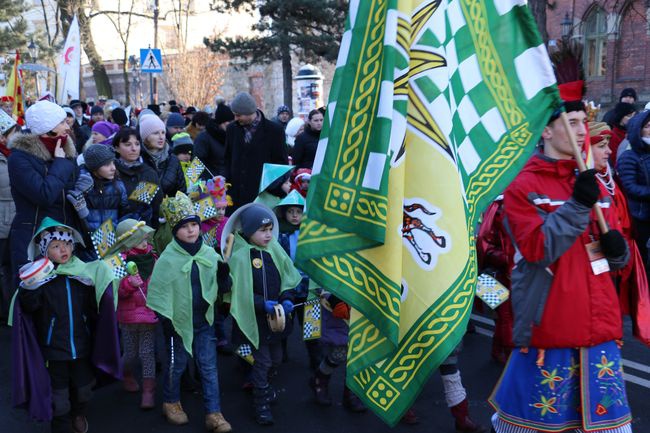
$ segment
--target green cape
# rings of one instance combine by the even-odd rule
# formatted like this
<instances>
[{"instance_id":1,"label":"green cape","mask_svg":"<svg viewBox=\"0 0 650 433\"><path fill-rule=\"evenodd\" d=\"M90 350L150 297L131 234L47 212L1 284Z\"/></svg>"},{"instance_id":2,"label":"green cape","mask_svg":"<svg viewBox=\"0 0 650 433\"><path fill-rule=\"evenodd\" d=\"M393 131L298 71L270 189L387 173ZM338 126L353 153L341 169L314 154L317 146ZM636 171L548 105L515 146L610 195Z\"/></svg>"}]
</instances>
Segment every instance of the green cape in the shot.
<instances>
[{"instance_id":1,"label":"green cape","mask_svg":"<svg viewBox=\"0 0 650 433\"><path fill-rule=\"evenodd\" d=\"M231 305L230 312L243 333L255 348L259 348L259 333L256 320L253 297L253 283L250 250L254 248L269 253L281 277L281 283L280 292L295 288L301 282L301 276L291 260L277 241L273 239L266 248L257 247L248 243L237 233L235 237L235 244L233 248L233 254L229 261L232 282Z\"/></svg>"},{"instance_id":2,"label":"green cape","mask_svg":"<svg viewBox=\"0 0 650 433\"><path fill-rule=\"evenodd\" d=\"M112 283L114 306L117 310L118 296L117 292L119 285L119 279L115 278L113 272L109 266L101 260L97 260L90 262L84 262L74 255L67 263L58 265L54 272L59 275L75 277L82 279L90 280L95 289L96 302L99 311L100 300L111 283ZM15 301L18 289L12 298L8 322L10 326L13 322L13 305Z\"/></svg>"},{"instance_id":3,"label":"green cape","mask_svg":"<svg viewBox=\"0 0 650 433\"><path fill-rule=\"evenodd\" d=\"M218 291L216 275L218 262L222 260L217 252L203 243L197 255L192 256L186 251L173 239L160 256L154 267L148 287L147 300L147 306L163 316L171 320L175 330L182 339L187 353L192 353L193 331L193 321L191 275L192 264L196 261L199 271L203 298L209 305L206 314L206 321L212 326L214 315L214 304L216 300Z\"/></svg>"},{"instance_id":4,"label":"green cape","mask_svg":"<svg viewBox=\"0 0 650 433\"><path fill-rule=\"evenodd\" d=\"M280 198L272 194L265 191L262 191L256 198L253 203L259 203L264 205L270 208L270 209L274 209L278 204L281 200Z\"/></svg>"}]
</instances>

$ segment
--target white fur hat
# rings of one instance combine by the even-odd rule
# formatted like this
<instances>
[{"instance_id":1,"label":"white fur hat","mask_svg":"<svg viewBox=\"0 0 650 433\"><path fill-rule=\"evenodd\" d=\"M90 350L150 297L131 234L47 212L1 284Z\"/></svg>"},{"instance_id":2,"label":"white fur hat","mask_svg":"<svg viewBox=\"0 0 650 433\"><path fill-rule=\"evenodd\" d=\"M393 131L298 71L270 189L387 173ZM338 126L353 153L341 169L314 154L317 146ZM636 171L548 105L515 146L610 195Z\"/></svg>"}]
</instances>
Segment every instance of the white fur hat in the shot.
<instances>
[{"instance_id":1,"label":"white fur hat","mask_svg":"<svg viewBox=\"0 0 650 433\"><path fill-rule=\"evenodd\" d=\"M34 135L41 135L51 131L66 118L66 113L63 108L56 104L46 100L37 102L28 108L25 114L26 125Z\"/></svg>"}]
</instances>

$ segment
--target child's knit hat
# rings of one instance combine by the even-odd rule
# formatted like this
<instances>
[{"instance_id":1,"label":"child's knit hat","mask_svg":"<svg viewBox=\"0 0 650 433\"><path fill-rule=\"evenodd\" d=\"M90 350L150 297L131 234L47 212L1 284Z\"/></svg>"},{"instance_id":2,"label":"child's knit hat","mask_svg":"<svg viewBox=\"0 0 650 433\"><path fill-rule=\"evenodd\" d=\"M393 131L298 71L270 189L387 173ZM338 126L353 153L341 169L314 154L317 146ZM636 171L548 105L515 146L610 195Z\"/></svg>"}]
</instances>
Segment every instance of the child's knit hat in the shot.
<instances>
[{"instance_id":1,"label":"child's knit hat","mask_svg":"<svg viewBox=\"0 0 650 433\"><path fill-rule=\"evenodd\" d=\"M274 220L272 212L265 206L260 205L247 208L246 210L241 213L241 232L247 237L249 237L257 231L261 227L268 225L273 225Z\"/></svg>"},{"instance_id":2,"label":"child's knit hat","mask_svg":"<svg viewBox=\"0 0 650 433\"><path fill-rule=\"evenodd\" d=\"M192 153L193 147L193 142L191 136L185 132L181 132L173 135L172 140L173 145L172 152L177 155L183 153Z\"/></svg>"},{"instance_id":3,"label":"child's knit hat","mask_svg":"<svg viewBox=\"0 0 650 433\"><path fill-rule=\"evenodd\" d=\"M83 153L84 163L89 171L93 172L108 163L115 159L115 151L109 146L102 144L92 144Z\"/></svg>"}]
</instances>

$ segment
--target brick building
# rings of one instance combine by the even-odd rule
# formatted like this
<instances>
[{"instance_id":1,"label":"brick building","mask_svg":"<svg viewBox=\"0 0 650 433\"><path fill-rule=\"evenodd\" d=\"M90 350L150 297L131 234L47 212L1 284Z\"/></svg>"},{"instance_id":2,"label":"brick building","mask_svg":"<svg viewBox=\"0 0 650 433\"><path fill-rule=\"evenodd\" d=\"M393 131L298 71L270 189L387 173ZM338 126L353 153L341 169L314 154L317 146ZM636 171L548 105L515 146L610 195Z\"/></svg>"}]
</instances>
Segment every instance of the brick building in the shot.
<instances>
[{"instance_id":1,"label":"brick building","mask_svg":"<svg viewBox=\"0 0 650 433\"><path fill-rule=\"evenodd\" d=\"M647 54L650 49L650 0L599 0L595 1L581 0L557 0L553 9L547 9L547 30L549 34L549 49L553 49L554 40L562 40L563 28L570 31L567 36L584 44L584 63L587 87L587 98L601 104L604 111L617 102L622 89L629 87L636 89L639 99L639 108L643 107L650 99L650 58Z\"/></svg>"}]
</instances>

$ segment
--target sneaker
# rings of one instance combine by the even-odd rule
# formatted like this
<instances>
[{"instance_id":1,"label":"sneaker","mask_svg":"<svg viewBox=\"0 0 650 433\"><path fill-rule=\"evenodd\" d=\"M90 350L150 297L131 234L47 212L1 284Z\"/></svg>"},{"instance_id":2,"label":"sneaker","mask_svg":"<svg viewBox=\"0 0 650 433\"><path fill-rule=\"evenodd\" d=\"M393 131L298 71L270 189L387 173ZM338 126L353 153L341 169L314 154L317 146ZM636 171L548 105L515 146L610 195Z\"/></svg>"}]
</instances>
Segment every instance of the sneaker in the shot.
<instances>
[{"instance_id":1,"label":"sneaker","mask_svg":"<svg viewBox=\"0 0 650 433\"><path fill-rule=\"evenodd\" d=\"M78 415L73 417L72 422L72 429L73 433L87 433L88 431L88 422L85 416L81 415Z\"/></svg>"}]
</instances>

